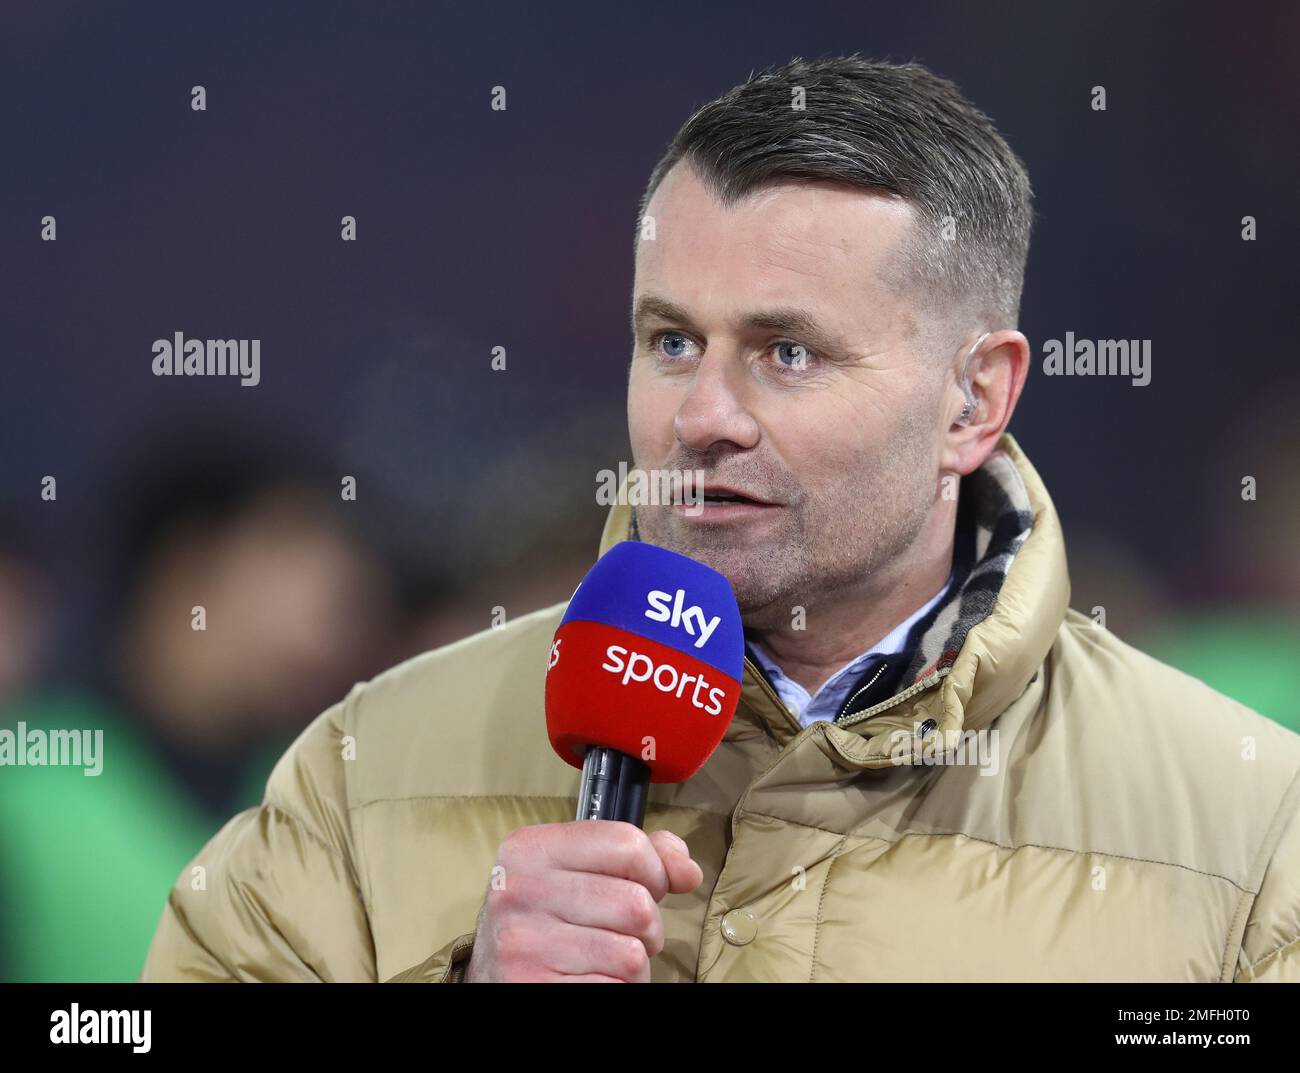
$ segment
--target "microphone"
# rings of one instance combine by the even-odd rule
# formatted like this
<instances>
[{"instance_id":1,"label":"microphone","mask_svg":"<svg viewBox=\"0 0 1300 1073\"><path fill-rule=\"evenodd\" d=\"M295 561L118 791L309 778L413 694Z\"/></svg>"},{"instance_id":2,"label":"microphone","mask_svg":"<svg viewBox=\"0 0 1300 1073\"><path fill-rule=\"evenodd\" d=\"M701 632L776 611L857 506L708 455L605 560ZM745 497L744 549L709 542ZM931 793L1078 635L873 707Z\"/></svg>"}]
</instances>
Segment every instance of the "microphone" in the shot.
<instances>
[{"instance_id":1,"label":"microphone","mask_svg":"<svg viewBox=\"0 0 1300 1073\"><path fill-rule=\"evenodd\" d=\"M638 541L622 541L601 556L575 592L556 631L550 651L545 689L546 724L552 746L563 761L582 770L576 819L619 819L642 827L649 783L682 782L700 769L722 739L739 702L744 658L744 641L738 604L725 576L685 555Z\"/></svg>"}]
</instances>

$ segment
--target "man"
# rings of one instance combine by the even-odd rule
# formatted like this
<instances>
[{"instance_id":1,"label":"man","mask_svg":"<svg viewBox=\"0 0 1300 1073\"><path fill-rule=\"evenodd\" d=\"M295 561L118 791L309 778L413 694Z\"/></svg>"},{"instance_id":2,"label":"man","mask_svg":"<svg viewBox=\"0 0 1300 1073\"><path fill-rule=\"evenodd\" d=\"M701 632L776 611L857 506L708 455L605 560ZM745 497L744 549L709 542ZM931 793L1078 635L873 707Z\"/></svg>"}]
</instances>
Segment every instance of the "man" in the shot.
<instances>
[{"instance_id":1,"label":"man","mask_svg":"<svg viewBox=\"0 0 1300 1073\"><path fill-rule=\"evenodd\" d=\"M152 947L143 978L452 981L1236 980L1300 978L1300 738L1133 649L1071 610L1061 529L1044 485L1006 429L1026 378L1029 344L1015 327L1032 213L1025 170L988 121L949 84L918 67L872 64L854 57L787 65L734 89L690 119L650 178L637 245L628 415L637 467L704 471L708 501L698 515L676 506L614 506L599 548L636 538L687 553L727 575L741 606L749 644L740 705L720 747L692 780L651 787L645 833L624 823L573 822L577 775L550 752L542 709L545 659L563 604L421 656L359 687L321 716L277 765L263 807L236 816L199 855L208 885L177 884Z\"/></svg>"}]
</instances>

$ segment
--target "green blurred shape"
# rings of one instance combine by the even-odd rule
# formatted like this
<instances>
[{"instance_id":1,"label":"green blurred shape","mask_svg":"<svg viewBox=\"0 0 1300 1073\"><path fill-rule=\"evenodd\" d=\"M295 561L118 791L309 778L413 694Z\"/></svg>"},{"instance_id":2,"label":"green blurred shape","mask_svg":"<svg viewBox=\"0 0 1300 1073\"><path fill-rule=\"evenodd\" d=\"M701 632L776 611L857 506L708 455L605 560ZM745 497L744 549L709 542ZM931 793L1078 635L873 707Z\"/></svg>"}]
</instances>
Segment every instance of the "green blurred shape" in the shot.
<instances>
[{"instance_id":1,"label":"green blurred shape","mask_svg":"<svg viewBox=\"0 0 1300 1073\"><path fill-rule=\"evenodd\" d=\"M1300 616L1288 612L1229 609L1177 620L1154 631L1138 645L1147 652L1286 727L1300 733Z\"/></svg>"},{"instance_id":2,"label":"green blurred shape","mask_svg":"<svg viewBox=\"0 0 1300 1073\"><path fill-rule=\"evenodd\" d=\"M65 694L29 699L4 711L0 727L15 729L19 720L37 729L103 730L102 773L88 777L81 767L0 766L0 977L21 981L131 981L137 977L172 884L191 881L180 873L220 825L198 806L133 724L102 703L84 695ZM267 777L285 746L283 742L254 758L240 800L240 809L260 803Z\"/></svg>"}]
</instances>

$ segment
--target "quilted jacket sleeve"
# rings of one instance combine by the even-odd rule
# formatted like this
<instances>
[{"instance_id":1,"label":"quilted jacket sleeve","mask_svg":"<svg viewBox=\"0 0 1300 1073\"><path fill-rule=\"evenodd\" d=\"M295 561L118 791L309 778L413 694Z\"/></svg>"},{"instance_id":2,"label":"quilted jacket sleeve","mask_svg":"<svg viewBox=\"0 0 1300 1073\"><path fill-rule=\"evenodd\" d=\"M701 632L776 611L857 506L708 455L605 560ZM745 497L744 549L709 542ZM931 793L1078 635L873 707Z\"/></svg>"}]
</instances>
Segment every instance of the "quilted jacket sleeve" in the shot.
<instances>
[{"instance_id":1,"label":"quilted jacket sleeve","mask_svg":"<svg viewBox=\"0 0 1300 1073\"><path fill-rule=\"evenodd\" d=\"M340 750L344 711L361 688L318 716L278 762L268 782L263 804L232 817L212 838L184 870L172 887L140 977L141 982L185 981L362 982L376 980L376 963L369 919L355 863ZM472 949L473 934L457 937L394 980L459 982Z\"/></svg>"},{"instance_id":2,"label":"quilted jacket sleeve","mask_svg":"<svg viewBox=\"0 0 1300 1073\"><path fill-rule=\"evenodd\" d=\"M1277 982L1300 983L1300 772L1284 797L1268 839L1275 847L1267 864L1258 894L1253 901L1243 936L1234 978L1235 982Z\"/></svg>"}]
</instances>

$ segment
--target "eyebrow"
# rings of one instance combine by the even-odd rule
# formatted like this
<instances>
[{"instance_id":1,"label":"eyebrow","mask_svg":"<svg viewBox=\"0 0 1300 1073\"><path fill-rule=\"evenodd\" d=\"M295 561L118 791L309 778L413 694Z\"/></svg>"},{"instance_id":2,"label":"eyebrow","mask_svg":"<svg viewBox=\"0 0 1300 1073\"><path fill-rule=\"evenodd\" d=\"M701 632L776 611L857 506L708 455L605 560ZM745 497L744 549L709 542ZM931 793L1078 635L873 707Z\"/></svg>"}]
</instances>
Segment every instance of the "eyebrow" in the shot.
<instances>
[{"instance_id":1,"label":"eyebrow","mask_svg":"<svg viewBox=\"0 0 1300 1073\"><path fill-rule=\"evenodd\" d=\"M806 311L795 307L778 307L740 315L735 322L738 327L771 330L801 337L826 356L834 355L842 349L838 341L820 326L815 317ZM679 324L697 331L689 313L672 302L655 295L644 295L637 301L632 320L634 335L647 320L659 319Z\"/></svg>"}]
</instances>

